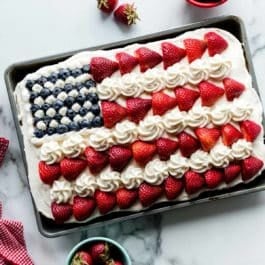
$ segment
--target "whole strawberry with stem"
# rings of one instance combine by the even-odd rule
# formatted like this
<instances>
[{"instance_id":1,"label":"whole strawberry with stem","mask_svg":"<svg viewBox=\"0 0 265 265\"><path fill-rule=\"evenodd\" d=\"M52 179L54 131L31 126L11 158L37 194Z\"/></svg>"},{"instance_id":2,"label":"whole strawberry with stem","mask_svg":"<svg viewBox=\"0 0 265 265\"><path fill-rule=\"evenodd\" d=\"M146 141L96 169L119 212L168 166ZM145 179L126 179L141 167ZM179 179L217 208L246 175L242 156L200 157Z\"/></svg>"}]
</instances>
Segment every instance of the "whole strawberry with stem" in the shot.
<instances>
[{"instance_id":1,"label":"whole strawberry with stem","mask_svg":"<svg viewBox=\"0 0 265 265\"><path fill-rule=\"evenodd\" d=\"M139 18L137 11L134 5L135 4L132 4L126 3L121 5L115 10L114 15L115 19L120 22L124 24L129 25L136 24L136 22Z\"/></svg>"},{"instance_id":2,"label":"whole strawberry with stem","mask_svg":"<svg viewBox=\"0 0 265 265\"><path fill-rule=\"evenodd\" d=\"M98 4L98 8L102 11L106 13L111 13L115 8L118 2L118 0L97 0Z\"/></svg>"},{"instance_id":3,"label":"whole strawberry with stem","mask_svg":"<svg viewBox=\"0 0 265 265\"><path fill-rule=\"evenodd\" d=\"M90 248L90 252L94 262L97 264L103 264L110 259L110 252L108 243L104 242L99 242L95 244Z\"/></svg>"},{"instance_id":4,"label":"whole strawberry with stem","mask_svg":"<svg viewBox=\"0 0 265 265\"><path fill-rule=\"evenodd\" d=\"M82 251L78 251L80 252L77 252L72 260L71 265L93 265L93 261L91 256L88 252Z\"/></svg>"}]
</instances>

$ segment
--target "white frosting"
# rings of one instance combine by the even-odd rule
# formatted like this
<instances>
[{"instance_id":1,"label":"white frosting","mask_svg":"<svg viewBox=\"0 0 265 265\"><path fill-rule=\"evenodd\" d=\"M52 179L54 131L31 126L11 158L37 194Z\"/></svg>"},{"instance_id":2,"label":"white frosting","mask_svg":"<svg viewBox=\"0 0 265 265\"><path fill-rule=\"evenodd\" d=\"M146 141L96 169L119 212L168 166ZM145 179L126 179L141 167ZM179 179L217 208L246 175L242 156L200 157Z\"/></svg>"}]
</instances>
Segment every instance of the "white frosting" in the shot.
<instances>
[{"instance_id":1,"label":"white frosting","mask_svg":"<svg viewBox=\"0 0 265 265\"><path fill-rule=\"evenodd\" d=\"M63 158L63 153L61 147L58 143L54 141L50 141L42 145L40 152L40 159L48 164L52 164L60 162Z\"/></svg>"},{"instance_id":2,"label":"white frosting","mask_svg":"<svg viewBox=\"0 0 265 265\"><path fill-rule=\"evenodd\" d=\"M121 180L124 186L128 189L134 189L139 187L140 185L144 180L144 173L142 168L131 166L129 166L126 170L122 172L121 176Z\"/></svg>"},{"instance_id":3,"label":"white frosting","mask_svg":"<svg viewBox=\"0 0 265 265\"><path fill-rule=\"evenodd\" d=\"M120 173L115 171L111 171L113 172L105 172L101 174L100 175L98 179L97 177L97 183L100 190L107 192L112 192L117 190L120 186L121 182Z\"/></svg>"},{"instance_id":4,"label":"white frosting","mask_svg":"<svg viewBox=\"0 0 265 265\"><path fill-rule=\"evenodd\" d=\"M167 163L158 159L154 159L148 163L147 164L144 171L144 180L148 183L155 185L160 185L168 175L168 168Z\"/></svg>"},{"instance_id":5,"label":"white frosting","mask_svg":"<svg viewBox=\"0 0 265 265\"><path fill-rule=\"evenodd\" d=\"M218 167L224 167L228 166L229 162L232 160L233 160L232 151L231 149L224 145L217 145L210 151L211 161L212 165Z\"/></svg>"},{"instance_id":6,"label":"white frosting","mask_svg":"<svg viewBox=\"0 0 265 265\"><path fill-rule=\"evenodd\" d=\"M199 150L195 152L191 155L189 162L189 165L192 170L196 172L201 173L207 171L210 167L211 158L210 157L208 153L201 150Z\"/></svg>"},{"instance_id":7,"label":"white frosting","mask_svg":"<svg viewBox=\"0 0 265 265\"><path fill-rule=\"evenodd\" d=\"M95 177L93 177L89 175L86 173L87 174L83 174L79 177L76 180L73 187L75 193L82 197L93 196L95 191L98 187Z\"/></svg>"},{"instance_id":8,"label":"white frosting","mask_svg":"<svg viewBox=\"0 0 265 265\"><path fill-rule=\"evenodd\" d=\"M112 136L111 132L107 129L100 129L95 133L91 135L90 136L88 140L89 145L96 149L97 150L101 151L105 150L109 148L113 142Z\"/></svg>"},{"instance_id":9,"label":"white frosting","mask_svg":"<svg viewBox=\"0 0 265 265\"><path fill-rule=\"evenodd\" d=\"M188 159L178 154L175 154L170 156L170 160L167 162L168 170L169 174L177 178L181 178L184 174L189 168L189 166Z\"/></svg>"},{"instance_id":10,"label":"white frosting","mask_svg":"<svg viewBox=\"0 0 265 265\"><path fill-rule=\"evenodd\" d=\"M253 150L253 146L252 143L247 141L243 139L240 139L232 145L232 154L233 158L240 160L244 159L248 157L252 154Z\"/></svg>"},{"instance_id":11,"label":"white frosting","mask_svg":"<svg viewBox=\"0 0 265 265\"><path fill-rule=\"evenodd\" d=\"M131 143L135 141L137 138L137 127L135 123L129 121L126 121L119 123L115 126L115 130L113 132L113 137L115 142L121 144Z\"/></svg>"},{"instance_id":12,"label":"white frosting","mask_svg":"<svg viewBox=\"0 0 265 265\"><path fill-rule=\"evenodd\" d=\"M50 194L51 200L59 204L62 203L67 203L72 197L73 191L72 184L69 182L65 180L57 180L56 182L55 180L50 191Z\"/></svg>"},{"instance_id":13,"label":"white frosting","mask_svg":"<svg viewBox=\"0 0 265 265\"><path fill-rule=\"evenodd\" d=\"M79 157L84 151L86 147L86 143L83 137L80 135L74 134L76 135L74 135L63 142L62 146L62 150L63 152L66 156L74 158L75 157Z\"/></svg>"}]
</instances>

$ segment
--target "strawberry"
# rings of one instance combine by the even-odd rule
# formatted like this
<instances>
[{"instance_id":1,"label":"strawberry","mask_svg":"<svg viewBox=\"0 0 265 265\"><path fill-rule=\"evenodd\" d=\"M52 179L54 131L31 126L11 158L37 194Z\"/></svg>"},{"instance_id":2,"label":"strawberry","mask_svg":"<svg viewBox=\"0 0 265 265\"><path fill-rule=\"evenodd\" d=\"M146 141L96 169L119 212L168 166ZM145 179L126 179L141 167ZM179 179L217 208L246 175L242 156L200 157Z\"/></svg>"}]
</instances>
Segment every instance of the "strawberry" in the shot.
<instances>
[{"instance_id":1,"label":"strawberry","mask_svg":"<svg viewBox=\"0 0 265 265\"><path fill-rule=\"evenodd\" d=\"M133 4L126 3L121 5L115 10L114 15L114 16L117 21L122 23L126 25L130 25L135 24L139 17L137 13L137 11L134 5L135 4Z\"/></svg>"},{"instance_id":2,"label":"strawberry","mask_svg":"<svg viewBox=\"0 0 265 265\"><path fill-rule=\"evenodd\" d=\"M111 76L113 73L119 69L119 64L116 62L106 58L102 57L94 57L91 59L90 66L90 70L93 77L96 82L100 82L104 79Z\"/></svg>"},{"instance_id":3,"label":"strawberry","mask_svg":"<svg viewBox=\"0 0 265 265\"><path fill-rule=\"evenodd\" d=\"M139 141L137 141L132 144L132 148L133 156L137 163L141 164L139 165L144 165L152 159L156 152L156 145L152 143L150 143Z\"/></svg>"},{"instance_id":4,"label":"strawberry","mask_svg":"<svg viewBox=\"0 0 265 265\"><path fill-rule=\"evenodd\" d=\"M119 64L119 67L121 75L123 75L127 73L129 73L137 66L138 62L137 58L127 53L123 52L120 52L116 54L116 58Z\"/></svg>"},{"instance_id":5,"label":"strawberry","mask_svg":"<svg viewBox=\"0 0 265 265\"><path fill-rule=\"evenodd\" d=\"M130 190L125 188L122 188L116 191L116 195L117 205L118 205L120 209L125 209L129 208L135 203L138 198L138 191L139 190L135 189Z\"/></svg>"},{"instance_id":6,"label":"strawberry","mask_svg":"<svg viewBox=\"0 0 265 265\"><path fill-rule=\"evenodd\" d=\"M99 242L95 244L90 248L90 252L94 262L97 264L104 264L109 260L110 256L110 250L109 246L107 242Z\"/></svg>"},{"instance_id":7,"label":"strawberry","mask_svg":"<svg viewBox=\"0 0 265 265\"><path fill-rule=\"evenodd\" d=\"M51 185L55 180L56 180L60 177L61 173L60 164L56 163L51 165L49 165L43 161L40 161L39 164L39 175L43 183Z\"/></svg>"},{"instance_id":8,"label":"strawberry","mask_svg":"<svg viewBox=\"0 0 265 265\"><path fill-rule=\"evenodd\" d=\"M108 163L108 156L106 152L101 152L97 151L91 147L87 147L85 150L85 155L87 160L88 166L92 174L96 174L100 172Z\"/></svg>"},{"instance_id":9,"label":"strawberry","mask_svg":"<svg viewBox=\"0 0 265 265\"><path fill-rule=\"evenodd\" d=\"M109 150L109 160L111 168L115 171L117 171L121 172L127 165L131 159L132 157L132 151L128 148L121 146L112 146Z\"/></svg>"},{"instance_id":10,"label":"strawberry","mask_svg":"<svg viewBox=\"0 0 265 265\"><path fill-rule=\"evenodd\" d=\"M166 178L164 182L164 184L165 194L168 200L173 200L177 198L179 196L183 189L183 183L181 179L176 179L176 178L169 176L171 177Z\"/></svg>"},{"instance_id":11,"label":"strawberry","mask_svg":"<svg viewBox=\"0 0 265 265\"><path fill-rule=\"evenodd\" d=\"M231 124L229 123L222 126L222 131L221 129L222 135L222 140L225 146L230 146L235 142L241 138L243 137L241 132Z\"/></svg>"},{"instance_id":12,"label":"strawberry","mask_svg":"<svg viewBox=\"0 0 265 265\"><path fill-rule=\"evenodd\" d=\"M88 252L82 251L78 251L75 255L71 262L71 265L93 265L93 261L91 256Z\"/></svg>"},{"instance_id":13,"label":"strawberry","mask_svg":"<svg viewBox=\"0 0 265 265\"><path fill-rule=\"evenodd\" d=\"M177 104L176 98L174 98L162 92L155 92L157 93L153 93L152 100L152 104L153 114L156 115L162 115L168 111L169 110L175 107Z\"/></svg>"},{"instance_id":14,"label":"strawberry","mask_svg":"<svg viewBox=\"0 0 265 265\"><path fill-rule=\"evenodd\" d=\"M189 111L193 106L196 101L199 97L200 95L198 91L193 90L182 87L177 87L175 90L176 100L180 111Z\"/></svg>"},{"instance_id":15,"label":"strawberry","mask_svg":"<svg viewBox=\"0 0 265 265\"><path fill-rule=\"evenodd\" d=\"M207 152L211 150L218 140L220 136L220 132L218 129L214 128L197 128L195 131L195 133L199 140L203 149L203 150Z\"/></svg>"},{"instance_id":16,"label":"strawberry","mask_svg":"<svg viewBox=\"0 0 265 265\"><path fill-rule=\"evenodd\" d=\"M246 140L252 142L257 138L261 131L261 126L253 121L249 120L246 120L240 123L240 128L243 135Z\"/></svg>"},{"instance_id":17,"label":"strawberry","mask_svg":"<svg viewBox=\"0 0 265 265\"><path fill-rule=\"evenodd\" d=\"M98 8L102 11L106 13L111 13L115 8L118 2L118 0L97 0L98 4Z\"/></svg>"},{"instance_id":18,"label":"strawberry","mask_svg":"<svg viewBox=\"0 0 265 265\"><path fill-rule=\"evenodd\" d=\"M145 207L149 206L162 196L163 192L163 190L162 186L156 186L145 183L142 183L139 188L139 197L141 204Z\"/></svg>"},{"instance_id":19,"label":"strawberry","mask_svg":"<svg viewBox=\"0 0 265 265\"><path fill-rule=\"evenodd\" d=\"M197 59L201 58L206 49L206 44L205 42L201 40L195 39L189 38L191 39L185 39L184 42L184 46L185 46L188 59L189 63L190 63Z\"/></svg>"},{"instance_id":20,"label":"strawberry","mask_svg":"<svg viewBox=\"0 0 265 265\"><path fill-rule=\"evenodd\" d=\"M106 214L112 210L115 207L116 203L116 198L115 193L100 191L101 190L97 190L94 195L96 200L99 211L102 214Z\"/></svg>"},{"instance_id":21,"label":"strawberry","mask_svg":"<svg viewBox=\"0 0 265 265\"><path fill-rule=\"evenodd\" d=\"M3 137L0 137L0 167L3 161L5 156L8 149L9 144L9 140Z\"/></svg>"},{"instance_id":22,"label":"strawberry","mask_svg":"<svg viewBox=\"0 0 265 265\"><path fill-rule=\"evenodd\" d=\"M233 181L238 177L241 172L241 167L238 163L232 162L234 163L230 163L224 170L224 179L227 184L232 182Z\"/></svg>"},{"instance_id":23,"label":"strawberry","mask_svg":"<svg viewBox=\"0 0 265 265\"><path fill-rule=\"evenodd\" d=\"M150 68L152 68L159 64L162 60L162 56L158 53L152 50L145 47L140 47L142 48L138 48L135 52L135 54L138 59L140 67L140 71L143 72L147 71Z\"/></svg>"},{"instance_id":24,"label":"strawberry","mask_svg":"<svg viewBox=\"0 0 265 265\"><path fill-rule=\"evenodd\" d=\"M251 156L242 161L242 179L245 181L249 180L259 173L259 172L263 167L263 161L255 157Z\"/></svg>"},{"instance_id":25,"label":"strawberry","mask_svg":"<svg viewBox=\"0 0 265 265\"><path fill-rule=\"evenodd\" d=\"M170 157L171 154L175 153L175 152L178 148L178 142L167 138L159 138L156 142L157 153L158 153L160 160L162 160L167 161Z\"/></svg>"},{"instance_id":26,"label":"strawberry","mask_svg":"<svg viewBox=\"0 0 265 265\"><path fill-rule=\"evenodd\" d=\"M209 82L205 81L204 81L199 84L199 87L202 104L202 106L212 106L218 99L224 95L224 90L221 88Z\"/></svg>"},{"instance_id":27,"label":"strawberry","mask_svg":"<svg viewBox=\"0 0 265 265\"><path fill-rule=\"evenodd\" d=\"M191 135L185 132L183 132L178 135L179 143L179 147L180 151L183 156L188 157L193 153L200 148L200 144L199 144L198 140Z\"/></svg>"},{"instance_id":28,"label":"strawberry","mask_svg":"<svg viewBox=\"0 0 265 265\"><path fill-rule=\"evenodd\" d=\"M108 261L107 261L106 265L122 265L124 264L120 261L111 259Z\"/></svg>"},{"instance_id":29,"label":"strawberry","mask_svg":"<svg viewBox=\"0 0 265 265\"><path fill-rule=\"evenodd\" d=\"M136 98L130 98L126 100L127 110L128 116L130 120L136 123L139 123L146 115L151 108L152 106L152 100L148 99Z\"/></svg>"},{"instance_id":30,"label":"strawberry","mask_svg":"<svg viewBox=\"0 0 265 265\"><path fill-rule=\"evenodd\" d=\"M234 98L238 98L243 92L245 90L245 86L241 83L240 83L233 79L229 78L224 78L223 81L224 89L226 97L228 101L233 101Z\"/></svg>"},{"instance_id":31,"label":"strawberry","mask_svg":"<svg viewBox=\"0 0 265 265\"><path fill-rule=\"evenodd\" d=\"M87 161L81 159L75 158L64 158L60 163L61 172L64 177L68 180L71 181L75 180L86 167L87 165Z\"/></svg>"},{"instance_id":32,"label":"strawberry","mask_svg":"<svg viewBox=\"0 0 265 265\"><path fill-rule=\"evenodd\" d=\"M96 206L94 199L90 197L85 198L83 197L75 196L73 202L73 214L77 221L82 221L88 218L93 212Z\"/></svg>"},{"instance_id":33,"label":"strawberry","mask_svg":"<svg viewBox=\"0 0 265 265\"><path fill-rule=\"evenodd\" d=\"M207 44L209 56L214 56L215 54L219 54L223 52L228 46L228 44L226 40L222 37L216 33L214 32L209 32L204 35L204 39Z\"/></svg>"},{"instance_id":34,"label":"strawberry","mask_svg":"<svg viewBox=\"0 0 265 265\"><path fill-rule=\"evenodd\" d=\"M184 176L185 185L185 189L187 193L191 195L192 194L196 193L200 190L205 186L205 181L204 177L200 175L200 174L193 171L187 171Z\"/></svg>"},{"instance_id":35,"label":"strawberry","mask_svg":"<svg viewBox=\"0 0 265 265\"><path fill-rule=\"evenodd\" d=\"M167 69L168 67L173 65L178 62L187 55L185 49L180 48L169 42L163 42L161 45L163 56L164 69Z\"/></svg>"},{"instance_id":36,"label":"strawberry","mask_svg":"<svg viewBox=\"0 0 265 265\"><path fill-rule=\"evenodd\" d=\"M56 223L61 224L68 220L69 220L72 215L73 212L72 205L67 203L58 204L55 202L54 201L51 205L51 208L52 214L54 218Z\"/></svg>"},{"instance_id":37,"label":"strawberry","mask_svg":"<svg viewBox=\"0 0 265 265\"><path fill-rule=\"evenodd\" d=\"M119 122L126 117L127 113L126 109L118 104L114 102L104 101L101 102L102 114L103 118L105 127L110 128L111 128L118 122Z\"/></svg>"},{"instance_id":38,"label":"strawberry","mask_svg":"<svg viewBox=\"0 0 265 265\"><path fill-rule=\"evenodd\" d=\"M206 183L206 186L211 189L215 188L220 185L224 178L224 172L218 169L209 169L204 175Z\"/></svg>"}]
</instances>

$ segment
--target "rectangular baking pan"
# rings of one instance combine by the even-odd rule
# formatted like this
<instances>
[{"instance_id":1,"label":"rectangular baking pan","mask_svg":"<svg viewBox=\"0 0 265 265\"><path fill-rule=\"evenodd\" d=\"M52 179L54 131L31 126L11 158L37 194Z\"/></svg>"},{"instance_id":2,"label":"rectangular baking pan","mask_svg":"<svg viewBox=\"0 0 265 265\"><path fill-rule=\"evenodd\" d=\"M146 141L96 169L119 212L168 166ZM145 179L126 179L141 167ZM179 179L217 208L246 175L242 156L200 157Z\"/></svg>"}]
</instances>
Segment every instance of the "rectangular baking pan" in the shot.
<instances>
[{"instance_id":1,"label":"rectangular baking pan","mask_svg":"<svg viewBox=\"0 0 265 265\"><path fill-rule=\"evenodd\" d=\"M211 19L181 27L141 37L134 38L127 40L76 51L19 63L11 65L5 72L5 80L17 133L26 172L27 172L27 166L23 143L23 137L19 125L15 101L13 93L17 83L23 79L27 74L35 71L44 66L57 63L81 51L87 50L110 49L121 47L134 43L143 43L175 37L187 31L203 27L217 27L226 30L234 35L243 45L246 60L248 69L252 77L253 82L253 86L259 93L252 62L246 34L245 28L241 19L234 16L224 16ZM40 213L36 209L33 198L32 198L39 231L43 235L47 237L56 237L71 233L94 228L115 222L121 222L130 219L163 212L202 203L236 196L263 190L265 189L265 172L250 184L241 184L232 188L220 191L213 191L203 193L198 197L189 201L179 202L166 202L160 203L150 208L137 212L131 212L113 213L106 216L99 217L89 222L82 224L71 224L57 225L51 220L45 217Z\"/></svg>"}]
</instances>

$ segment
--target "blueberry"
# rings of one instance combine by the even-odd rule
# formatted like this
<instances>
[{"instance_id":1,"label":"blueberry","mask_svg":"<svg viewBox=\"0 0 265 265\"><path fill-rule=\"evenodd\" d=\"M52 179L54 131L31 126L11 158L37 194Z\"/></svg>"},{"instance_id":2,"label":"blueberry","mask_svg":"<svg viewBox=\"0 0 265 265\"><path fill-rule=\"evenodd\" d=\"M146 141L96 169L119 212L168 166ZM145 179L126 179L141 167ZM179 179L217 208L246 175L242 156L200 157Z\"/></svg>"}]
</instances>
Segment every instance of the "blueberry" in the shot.
<instances>
[{"instance_id":1,"label":"blueberry","mask_svg":"<svg viewBox=\"0 0 265 265\"><path fill-rule=\"evenodd\" d=\"M99 105L95 104L93 106L92 104L90 111L95 115L99 115L100 114L100 110Z\"/></svg>"},{"instance_id":2,"label":"blueberry","mask_svg":"<svg viewBox=\"0 0 265 265\"><path fill-rule=\"evenodd\" d=\"M48 88L44 88L40 91L40 95L43 99L44 98L48 97L51 93L51 92Z\"/></svg>"},{"instance_id":3,"label":"blueberry","mask_svg":"<svg viewBox=\"0 0 265 265\"><path fill-rule=\"evenodd\" d=\"M96 118L95 116L93 120L92 121L92 126L95 127L101 127L103 125L103 121L102 117L98 116Z\"/></svg>"},{"instance_id":4,"label":"blueberry","mask_svg":"<svg viewBox=\"0 0 265 265\"><path fill-rule=\"evenodd\" d=\"M48 81L46 77L42 76L38 79L38 83L42 86L44 86L44 84Z\"/></svg>"},{"instance_id":5,"label":"blueberry","mask_svg":"<svg viewBox=\"0 0 265 265\"><path fill-rule=\"evenodd\" d=\"M76 68L77 69L73 69L71 72L71 75L74 77L76 77L82 74L82 71L80 69Z\"/></svg>"},{"instance_id":6,"label":"blueberry","mask_svg":"<svg viewBox=\"0 0 265 265\"><path fill-rule=\"evenodd\" d=\"M92 126L91 121L86 120L82 120L80 123L80 127L83 128L91 128Z\"/></svg>"},{"instance_id":7,"label":"blueberry","mask_svg":"<svg viewBox=\"0 0 265 265\"><path fill-rule=\"evenodd\" d=\"M60 92L62 91L61 88L57 87L56 86L52 92L55 97L57 97Z\"/></svg>"},{"instance_id":8,"label":"blueberry","mask_svg":"<svg viewBox=\"0 0 265 265\"><path fill-rule=\"evenodd\" d=\"M79 94L76 99L77 102L81 104L81 105L85 102L86 98L84 95L80 94Z\"/></svg>"},{"instance_id":9,"label":"blueberry","mask_svg":"<svg viewBox=\"0 0 265 265\"><path fill-rule=\"evenodd\" d=\"M91 101L94 105L95 104L97 103L99 99L97 94L95 93L90 93Z\"/></svg>"},{"instance_id":10,"label":"blueberry","mask_svg":"<svg viewBox=\"0 0 265 265\"><path fill-rule=\"evenodd\" d=\"M56 116L52 117L59 122L62 118L62 117L63 116L58 113L54 115Z\"/></svg>"},{"instance_id":11,"label":"blueberry","mask_svg":"<svg viewBox=\"0 0 265 265\"><path fill-rule=\"evenodd\" d=\"M35 98L39 97L38 96L38 93L36 92L31 92L30 95L30 102L33 102Z\"/></svg>"},{"instance_id":12,"label":"blueberry","mask_svg":"<svg viewBox=\"0 0 265 265\"><path fill-rule=\"evenodd\" d=\"M83 88L83 84L79 83L77 83L76 82L75 87L77 90L81 90Z\"/></svg>"},{"instance_id":13,"label":"blueberry","mask_svg":"<svg viewBox=\"0 0 265 265\"><path fill-rule=\"evenodd\" d=\"M48 135L51 135L55 133L56 131L56 129L52 127L49 127L47 131Z\"/></svg>"},{"instance_id":14,"label":"blueberry","mask_svg":"<svg viewBox=\"0 0 265 265\"><path fill-rule=\"evenodd\" d=\"M32 113L34 113L41 108L37 105L35 104L34 104L30 106L32 107L30 108Z\"/></svg>"},{"instance_id":15,"label":"blueberry","mask_svg":"<svg viewBox=\"0 0 265 265\"><path fill-rule=\"evenodd\" d=\"M48 77L48 81L53 82L51 83L56 83L56 82L58 78L58 74L54 72Z\"/></svg>"},{"instance_id":16,"label":"blueberry","mask_svg":"<svg viewBox=\"0 0 265 265\"><path fill-rule=\"evenodd\" d=\"M33 80L27 80L26 85L25 84L26 88L28 88L30 91L35 83Z\"/></svg>"},{"instance_id":17,"label":"blueberry","mask_svg":"<svg viewBox=\"0 0 265 265\"><path fill-rule=\"evenodd\" d=\"M75 131L79 130L79 126L76 122L72 122L68 124L68 126L69 130L73 131L74 129Z\"/></svg>"},{"instance_id":18,"label":"blueberry","mask_svg":"<svg viewBox=\"0 0 265 265\"><path fill-rule=\"evenodd\" d=\"M50 104L46 103L45 102L42 106L42 108L45 112L46 111L51 107Z\"/></svg>"},{"instance_id":19,"label":"blueberry","mask_svg":"<svg viewBox=\"0 0 265 265\"><path fill-rule=\"evenodd\" d=\"M66 98L64 102L66 106L70 108L73 104L75 101L75 99L74 98L69 96L69 97Z\"/></svg>"},{"instance_id":20,"label":"blueberry","mask_svg":"<svg viewBox=\"0 0 265 265\"><path fill-rule=\"evenodd\" d=\"M44 131L37 129L36 129L34 133L37 138L42 138L44 135Z\"/></svg>"},{"instance_id":21,"label":"blueberry","mask_svg":"<svg viewBox=\"0 0 265 265\"><path fill-rule=\"evenodd\" d=\"M57 129L57 133L62 134L67 132L68 131L68 127L65 125L60 124Z\"/></svg>"},{"instance_id":22,"label":"blueberry","mask_svg":"<svg viewBox=\"0 0 265 265\"><path fill-rule=\"evenodd\" d=\"M64 90L67 94L68 93L72 90L73 90L73 85L68 83L64 86Z\"/></svg>"},{"instance_id":23,"label":"blueberry","mask_svg":"<svg viewBox=\"0 0 265 265\"><path fill-rule=\"evenodd\" d=\"M71 119L73 119L76 114L72 109L68 109L67 112L67 116Z\"/></svg>"},{"instance_id":24,"label":"blueberry","mask_svg":"<svg viewBox=\"0 0 265 265\"><path fill-rule=\"evenodd\" d=\"M91 87L95 87L96 85L96 83L92 80L90 80L92 79L88 80L84 83L85 87L90 88Z\"/></svg>"},{"instance_id":25,"label":"blueberry","mask_svg":"<svg viewBox=\"0 0 265 265\"><path fill-rule=\"evenodd\" d=\"M50 123L51 119L49 116L48 116L44 116L43 121L46 125L47 127L49 123Z\"/></svg>"},{"instance_id":26,"label":"blueberry","mask_svg":"<svg viewBox=\"0 0 265 265\"><path fill-rule=\"evenodd\" d=\"M59 110L60 108L64 106L64 105L63 101L57 99L54 104L53 107L55 110Z\"/></svg>"},{"instance_id":27,"label":"blueberry","mask_svg":"<svg viewBox=\"0 0 265 265\"><path fill-rule=\"evenodd\" d=\"M90 65L84 65L82 68L82 72L85 73L86 73L90 72Z\"/></svg>"},{"instance_id":28,"label":"blueberry","mask_svg":"<svg viewBox=\"0 0 265 265\"><path fill-rule=\"evenodd\" d=\"M70 76L70 72L69 69L60 69L59 72L58 76L59 78L64 80Z\"/></svg>"},{"instance_id":29,"label":"blueberry","mask_svg":"<svg viewBox=\"0 0 265 265\"><path fill-rule=\"evenodd\" d=\"M34 116L34 120L33 123L35 127L37 123L43 119L35 117Z\"/></svg>"},{"instance_id":30,"label":"blueberry","mask_svg":"<svg viewBox=\"0 0 265 265\"><path fill-rule=\"evenodd\" d=\"M82 107L81 107L79 111L79 113L81 116L85 116L87 114L88 110L86 108Z\"/></svg>"}]
</instances>

